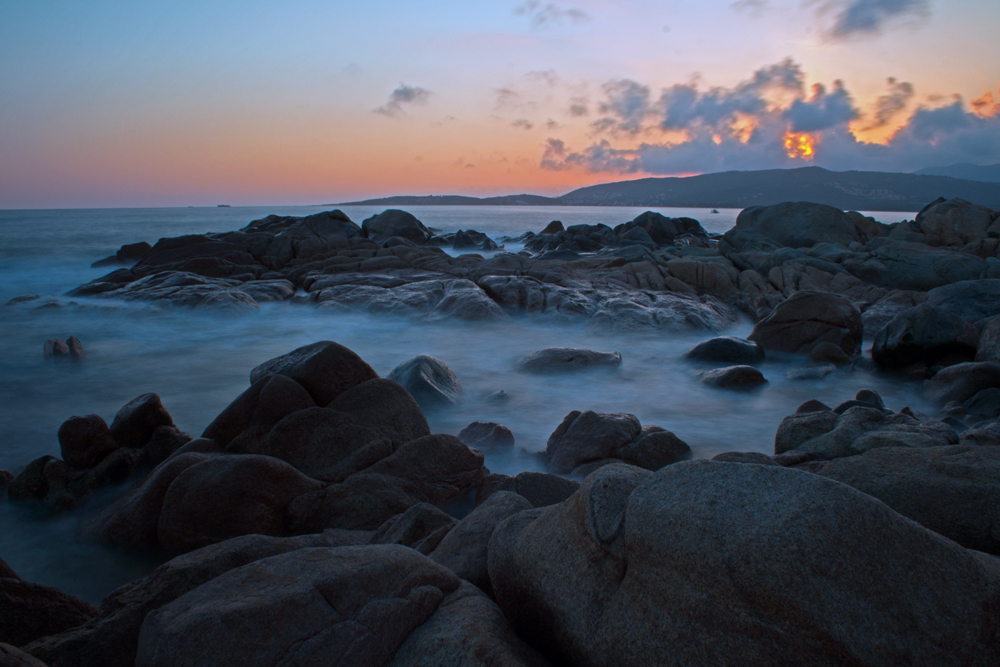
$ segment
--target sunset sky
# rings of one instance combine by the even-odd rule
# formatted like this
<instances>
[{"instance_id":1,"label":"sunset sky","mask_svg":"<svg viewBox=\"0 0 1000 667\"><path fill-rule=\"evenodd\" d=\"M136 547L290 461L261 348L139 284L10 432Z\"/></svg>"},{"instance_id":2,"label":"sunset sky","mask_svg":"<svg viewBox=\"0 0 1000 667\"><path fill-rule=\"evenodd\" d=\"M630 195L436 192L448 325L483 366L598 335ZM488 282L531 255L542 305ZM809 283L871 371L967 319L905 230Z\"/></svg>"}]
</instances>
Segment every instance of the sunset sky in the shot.
<instances>
[{"instance_id":1,"label":"sunset sky","mask_svg":"<svg viewBox=\"0 0 1000 667\"><path fill-rule=\"evenodd\" d=\"M0 5L0 208L286 204L316 204L395 194L560 194L587 184L651 176L816 165L832 169L907 171L959 162L1000 163L1000 3L995 0L632 0L369 2L220 0L130 2L106 0L34 0Z\"/></svg>"}]
</instances>

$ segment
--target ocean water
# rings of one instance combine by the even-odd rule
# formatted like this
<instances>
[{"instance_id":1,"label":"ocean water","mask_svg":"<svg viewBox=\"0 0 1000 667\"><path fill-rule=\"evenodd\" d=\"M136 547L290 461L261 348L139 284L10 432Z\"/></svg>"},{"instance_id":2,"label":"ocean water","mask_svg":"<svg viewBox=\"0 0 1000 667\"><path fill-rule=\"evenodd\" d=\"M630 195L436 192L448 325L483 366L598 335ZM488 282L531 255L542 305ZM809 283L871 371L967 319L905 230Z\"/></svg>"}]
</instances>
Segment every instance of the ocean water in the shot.
<instances>
[{"instance_id":1,"label":"ocean water","mask_svg":"<svg viewBox=\"0 0 1000 667\"><path fill-rule=\"evenodd\" d=\"M685 351L711 334L603 336L579 326L557 326L528 318L481 324L453 322L424 323L369 315L341 315L285 303L265 305L257 312L237 316L77 299L77 305L42 309L0 306L0 468L15 472L39 455L58 454L57 428L69 416L96 413L110 423L119 408L139 394L156 391L180 428L195 437L233 399L249 385L249 371L263 361L317 340L332 339L356 351L383 376L412 355L429 353L447 363L463 385L463 398L456 407L427 413L433 431L456 434L472 421L497 421L510 427L517 441L514 450L486 455L489 469L510 474L543 469L535 455L565 415L573 409L633 413L645 424L660 424L688 443L699 459L734 450L773 453L774 432L782 419L811 397L832 405L851 398L860 388L875 388L893 411L906 406L929 412L917 384L846 368L819 380L787 381L784 373L803 361L785 357L771 357L759 367L771 383L759 391L734 393L706 388L696 378L700 367L680 359ZM108 271L88 266L126 243L184 234L236 229L270 213L304 215L331 207L0 211L0 304L23 294L59 295ZM0 500L0 555L25 579L57 587L96 603L119 585L150 571L164 556L116 550L86 539L80 524L125 490L118 486L93 495L72 513L53 517L39 507ZM619 225L647 209L584 207L411 207L411 211L427 225L448 232L472 228L495 237L538 230L551 222ZM622 368L564 376L528 376L513 372L513 364L524 354L548 346L575 346L622 353ZM696 217L708 231L724 232L734 224L738 210L655 209L667 215ZM82 341L87 355L83 362L42 358L42 343L49 338L74 335ZM357 223L382 209L370 207L342 208ZM886 223L913 217L910 212L870 214ZM753 325L743 320L724 333L745 337ZM511 399L498 405L484 399L501 388Z\"/></svg>"}]
</instances>

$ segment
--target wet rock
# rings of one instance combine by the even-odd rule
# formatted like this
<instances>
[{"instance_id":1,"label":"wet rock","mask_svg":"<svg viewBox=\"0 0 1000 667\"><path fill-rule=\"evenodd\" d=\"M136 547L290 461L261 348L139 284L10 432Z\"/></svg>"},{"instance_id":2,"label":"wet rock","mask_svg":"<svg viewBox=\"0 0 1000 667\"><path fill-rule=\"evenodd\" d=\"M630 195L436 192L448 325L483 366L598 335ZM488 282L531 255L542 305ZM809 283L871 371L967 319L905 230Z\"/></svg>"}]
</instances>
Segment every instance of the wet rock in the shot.
<instances>
[{"instance_id":1,"label":"wet rock","mask_svg":"<svg viewBox=\"0 0 1000 667\"><path fill-rule=\"evenodd\" d=\"M43 353L46 358L58 356L65 356L69 354L69 348L64 340L57 338L46 340L43 346Z\"/></svg>"},{"instance_id":2,"label":"wet rock","mask_svg":"<svg viewBox=\"0 0 1000 667\"><path fill-rule=\"evenodd\" d=\"M87 622L99 614L99 610L85 601L54 588L24 581L4 564L3 568L10 577L0 577L0 642L21 647L41 637L59 633Z\"/></svg>"},{"instance_id":3,"label":"wet rock","mask_svg":"<svg viewBox=\"0 0 1000 667\"><path fill-rule=\"evenodd\" d=\"M370 540L370 544L397 544L415 548L427 555L456 524L455 519L433 505L426 503L417 503L402 513L391 518L378 528ZM428 544L427 539L432 536L436 536L433 544Z\"/></svg>"},{"instance_id":4,"label":"wet rock","mask_svg":"<svg viewBox=\"0 0 1000 667\"><path fill-rule=\"evenodd\" d=\"M975 326L947 310L928 304L923 304L899 314L881 329L875 337L872 349L872 359L883 368L899 369L921 362L931 367L946 357L957 355L971 361L975 357L979 334Z\"/></svg>"},{"instance_id":5,"label":"wet rock","mask_svg":"<svg viewBox=\"0 0 1000 667\"><path fill-rule=\"evenodd\" d=\"M111 436L107 423L99 415L73 416L59 427L58 436L63 460L72 467L80 470L92 468L120 446Z\"/></svg>"},{"instance_id":6,"label":"wet rock","mask_svg":"<svg viewBox=\"0 0 1000 667\"><path fill-rule=\"evenodd\" d=\"M862 454L820 463L809 468L811 472L844 483L880 500L899 513L967 548L1000 555L1000 537L995 528L1000 522L1000 448L954 445L921 449L891 447L871 450Z\"/></svg>"},{"instance_id":7,"label":"wet rock","mask_svg":"<svg viewBox=\"0 0 1000 667\"><path fill-rule=\"evenodd\" d=\"M213 457L184 469L170 485L164 498L158 525L158 540L162 546L174 549L187 550L246 534L281 536L288 534L285 515L286 506L297 496L321 486L319 482L307 477L285 462L267 456L251 455Z\"/></svg>"},{"instance_id":8,"label":"wet rock","mask_svg":"<svg viewBox=\"0 0 1000 667\"><path fill-rule=\"evenodd\" d=\"M392 380L373 379L354 386L341 394L327 406L329 409L348 414L360 425L377 432L392 442L393 449L397 449L405 443L431 434L429 425L420 407L408 391Z\"/></svg>"},{"instance_id":9,"label":"wet rock","mask_svg":"<svg viewBox=\"0 0 1000 667\"><path fill-rule=\"evenodd\" d=\"M506 426L492 422L473 422L466 427L458 434L458 438L471 447L478 449L485 449L509 447L513 446L515 441L512 432Z\"/></svg>"},{"instance_id":10,"label":"wet rock","mask_svg":"<svg viewBox=\"0 0 1000 667\"><path fill-rule=\"evenodd\" d=\"M392 237L401 237L409 240L419 245L425 244L433 235L416 217L407 212L395 209L390 209L364 220L362 224L362 230L367 237L375 242L380 243Z\"/></svg>"},{"instance_id":11,"label":"wet rock","mask_svg":"<svg viewBox=\"0 0 1000 667\"><path fill-rule=\"evenodd\" d=\"M148 393L139 396L121 408L116 415L111 425L110 430L111 437L122 447L141 448L149 441L155 430L161 426L174 426L172 418L162 404L159 396L154 393Z\"/></svg>"},{"instance_id":12,"label":"wet rock","mask_svg":"<svg viewBox=\"0 0 1000 667\"><path fill-rule=\"evenodd\" d=\"M321 341L304 346L259 365L252 370L250 378L252 384L268 374L279 374L288 376L304 387L309 393L317 405L327 405L343 392L365 381L378 378L378 374L354 352L343 346L331 341Z\"/></svg>"},{"instance_id":13,"label":"wet rock","mask_svg":"<svg viewBox=\"0 0 1000 667\"><path fill-rule=\"evenodd\" d=\"M995 559L965 549L900 516L880 502L845 485L783 467L693 460L650 473L621 465L606 466L590 477L571 499L559 505L519 513L496 528L489 549L489 574L497 601L519 635L562 665L719 665L739 656L740 664L888 664L896 661L962 664L1000 651L994 604L1000 595L1000 572Z\"/></svg>"},{"instance_id":14,"label":"wet rock","mask_svg":"<svg viewBox=\"0 0 1000 667\"><path fill-rule=\"evenodd\" d=\"M548 439L545 455L550 467L561 472L570 472L581 464L608 458L615 458L618 450L632 442L640 433L642 427L638 419L633 415L596 412L588 411L571 411Z\"/></svg>"},{"instance_id":15,"label":"wet rock","mask_svg":"<svg viewBox=\"0 0 1000 667\"><path fill-rule=\"evenodd\" d=\"M990 388L1000 387L1000 364L993 362L972 362L958 364L942 369L929 380L925 382L925 393L929 399L942 405L952 401L964 402L982 390Z\"/></svg>"},{"instance_id":16,"label":"wet rock","mask_svg":"<svg viewBox=\"0 0 1000 667\"><path fill-rule=\"evenodd\" d=\"M487 476L477 492L475 500L476 504L481 504L493 494L500 491L507 491L515 493L525 498L535 507L542 507L561 502L571 496L580 486L579 481L548 473L526 471L512 477L507 475L496 473Z\"/></svg>"},{"instance_id":17,"label":"wet rock","mask_svg":"<svg viewBox=\"0 0 1000 667\"><path fill-rule=\"evenodd\" d=\"M499 664L536 664L516 658L534 654L513 636L475 636L486 627L478 614L452 624L450 641L440 643L445 628L433 626L420 633L422 625L434 622L436 613L475 592L464 588L459 577L411 549L394 545L301 550L253 562L228 572L148 615L140 634L136 663L154 667L195 664L208 666L230 664L236 656L243 665L308 664L333 661L340 665L379 666L398 660L397 664L416 664L432 656L445 664L486 664L475 653L494 654ZM488 617L493 626L503 628L495 614Z\"/></svg>"},{"instance_id":18,"label":"wet rock","mask_svg":"<svg viewBox=\"0 0 1000 667\"><path fill-rule=\"evenodd\" d=\"M748 339L759 343L766 350L799 353L809 353L818 343L829 342L836 344L846 355L854 355L860 352L863 329L859 310L846 298L830 293L799 291L778 305L771 315L757 323Z\"/></svg>"},{"instance_id":19,"label":"wet rock","mask_svg":"<svg viewBox=\"0 0 1000 667\"><path fill-rule=\"evenodd\" d=\"M396 382L407 390L423 409L453 405L460 395L462 390L457 378L444 362L430 355L418 355L408 359L394 368L386 378Z\"/></svg>"},{"instance_id":20,"label":"wet rock","mask_svg":"<svg viewBox=\"0 0 1000 667\"><path fill-rule=\"evenodd\" d=\"M708 371L701 375L703 383L716 388L735 389L749 389L756 388L768 383L760 371L753 367L745 365L741 366L734 366Z\"/></svg>"},{"instance_id":21,"label":"wet rock","mask_svg":"<svg viewBox=\"0 0 1000 667\"><path fill-rule=\"evenodd\" d=\"M85 358L85 353L81 341L75 337L73 335L67 339L66 343L68 348L70 357L77 360L81 360Z\"/></svg>"},{"instance_id":22,"label":"wet rock","mask_svg":"<svg viewBox=\"0 0 1000 667\"><path fill-rule=\"evenodd\" d=\"M761 361L765 358L764 349L756 342L729 336L722 336L703 341L684 354L684 358L698 361L717 362L731 364L751 364Z\"/></svg>"},{"instance_id":23,"label":"wet rock","mask_svg":"<svg viewBox=\"0 0 1000 667\"><path fill-rule=\"evenodd\" d=\"M221 447L236 452L242 452L260 443L275 425L290 414L315 406L313 399L300 384L287 375L263 375L223 410L203 432L202 437L215 441Z\"/></svg>"},{"instance_id":24,"label":"wet rock","mask_svg":"<svg viewBox=\"0 0 1000 667\"><path fill-rule=\"evenodd\" d=\"M487 565L487 553L490 539L497 525L507 518L525 510L532 509L532 504L522 496L506 491L497 491L449 530L438 545L429 555L432 560L449 569L461 578L472 583L488 595L492 594Z\"/></svg>"},{"instance_id":25,"label":"wet rock","mask_svg":"<svg viewBox=\"0 0 1000 667\"><path fill-rule=\"evenodd\" d=\"M614 368L620 367L622 360L621 354L617 352L610 353L578 348L546 348L531 353L521 358L515 365L515 370L520 372L537 373L559 373L599 367Z\"/></svg>"}]
</instances>

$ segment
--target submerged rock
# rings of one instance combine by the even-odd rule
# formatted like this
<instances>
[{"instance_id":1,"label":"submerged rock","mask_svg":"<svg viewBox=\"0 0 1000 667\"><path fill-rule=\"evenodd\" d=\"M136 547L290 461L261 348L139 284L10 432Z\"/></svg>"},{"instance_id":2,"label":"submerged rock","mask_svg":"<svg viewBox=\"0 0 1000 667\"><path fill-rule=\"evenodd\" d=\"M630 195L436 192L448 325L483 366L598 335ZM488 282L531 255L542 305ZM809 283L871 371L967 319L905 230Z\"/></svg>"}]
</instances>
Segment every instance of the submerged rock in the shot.
<instances>
[{"instance_id":1,"label":"submerged rock","mask_svg":"<svg viewBox=\"0 0 1000 667\"><path fill-rule=\"evenodd\" d=\"M453 405L457 400L462 390L456 376L444 362L430 355L417 355L396 366L386 378L396 382L408 391L422 408L427 408Z\"/></svg>"},{"instance_id":2,"label":"submerged rock","mask_svg":"<svg viewBox=\"0 0 1000 667\"><path fill-rule=\"evenodd\" d=\"M521 358L515 365L515 369L521 372L536 373L552 373L569 372L589 368L601 367L616 368L620 366L622 362L621 354L617 352L610 353L578 348L546 348L531 353Z\"/></svg>"},{"instance_id":3,"label":"submerged rock","mask_svg":"<svg viewBox=\"0 0 1000 667\"><path fill-rule=\"evenodd\" d=\"M750 389L759 387L768 383L761 372L752 366L740 365L707 371L701 375L703 383L716 388L733 389Z\"/></svg>"},{"instance_id":4,"label":"submerged rock","mask_svg":"<svg viewBox=\"0 0 1000 667\"><path fill-rule=\"evenodd\" d=\"M729 336L723 336L706 340L699 343L685 354L683 358L699 361L744 364L751 364L761 361L765 358L765 352L759 343Z\"/></svg>"}]
</instances>

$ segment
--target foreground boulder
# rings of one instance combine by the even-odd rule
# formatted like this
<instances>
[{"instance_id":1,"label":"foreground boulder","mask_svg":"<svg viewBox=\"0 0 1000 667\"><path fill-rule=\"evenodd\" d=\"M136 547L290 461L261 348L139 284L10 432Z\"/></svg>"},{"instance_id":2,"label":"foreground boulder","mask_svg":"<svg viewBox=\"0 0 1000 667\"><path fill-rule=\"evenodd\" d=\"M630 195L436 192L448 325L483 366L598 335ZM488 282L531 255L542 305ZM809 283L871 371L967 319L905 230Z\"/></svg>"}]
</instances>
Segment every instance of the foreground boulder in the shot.
<instances>
[{"instance_id":1,"label":"foreground boulder","mask_svg":"<svg viewBox=\"0 0 1000 667\"><path fill-rule=\"evenodd\" d=\"M317 405L323 406L327 405L343 392L365 381L378 378L378 374L354 352L343 346L331 341L321 341L300 348L259 365L252 370L250 380L252 384L269 374L279 374L286 375L302 385L309 393Z\"/></svg>"},{"instance_id":2,"label":"foreground boulder","mask_svg":"<svg viewBox=\"0 0 1000 667\"><path fill-rule=\"evenodd\" d=\"M617 352L610 353L578 348L547 348L530 353L522 358L515 364L515 369L521 372L534 373L559 373L599 367L618 368L622 362L621 354Z\"/></svg>"},{"instance_id":3,"label":"foreground boulder","mask_svg":"<svg viewBox=\"0 0 1000 667\"><path fill-rule=\"evenodd\" d=\"M860 311L845 297L823 292L799 291L778 305L770 315L756 324L748 339L758 343L766 350L795 353L808 353L818 344L824 342L834 343L848 355L859 354L863 333L863 327Z\"/></svg>"},{"instance_id":4,"label":"foreground boulder","mask_svg":"<svg viewBox=\"0 0 1000 667\"><path fill-rule=\"evenodd\" d=\"M430 355L418 355L408 359L394 368L386 378L396 382L406 389L423 409L453 405L461 394L462 388L456 376L444 362Z\"/></svg>"},{"instance_id":5,"label":"foreground boulder","mask_svg":"<svg viewBox=\"0 0 1000 667\"><path fill-rule=\"evenodd\" d=\"M393 545L327 549L303 549L258 561L228 572L148 615L140 633L136 664L151 667L242 664L248 667L296 664L334 664L352 666L468 664L542 665L544 661L512 633L494 604L449 571L409 548Z\"/></svg>"},{"instance_id":6,"label":"foreground boulder","mask_svg":"<svg viewBox=\"0 0 1000 667\"><path fill-rule=\"evenodd\" d=\"M13 572L7 564L0 560L0 642L18 647L45 636L61 632L85 623L99 614L99 610L85 601L54 588L24 581Z\"/></svg>"},{"instance_id":7,"label":"foreground boulder","mask_svg":"<svg viewBox=\"0 0 1000 667\"><path fill-rule=\"evenodd\" d=\"M497 601L520 635L556 662L581 666L682 665L690 667L732 664L736 655L740 665L990 664L982 658L1000 654L1000 561L964 548L902 517L880 502L845 485L810 474L777 466L694 460L651 473L623 465L606 466L589 477L579 491L563 504L522 512L499 525L489 546L489 574Z\"/></svg>"}]
</instances>

